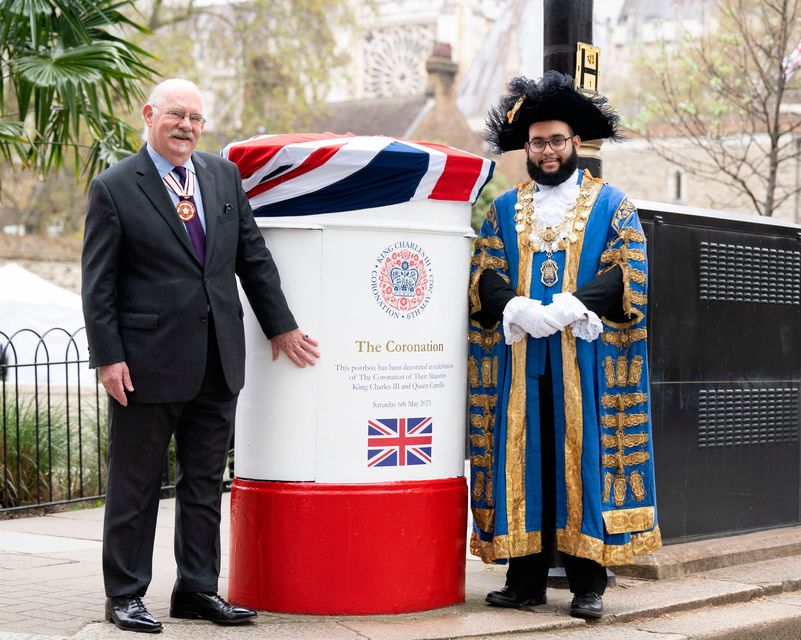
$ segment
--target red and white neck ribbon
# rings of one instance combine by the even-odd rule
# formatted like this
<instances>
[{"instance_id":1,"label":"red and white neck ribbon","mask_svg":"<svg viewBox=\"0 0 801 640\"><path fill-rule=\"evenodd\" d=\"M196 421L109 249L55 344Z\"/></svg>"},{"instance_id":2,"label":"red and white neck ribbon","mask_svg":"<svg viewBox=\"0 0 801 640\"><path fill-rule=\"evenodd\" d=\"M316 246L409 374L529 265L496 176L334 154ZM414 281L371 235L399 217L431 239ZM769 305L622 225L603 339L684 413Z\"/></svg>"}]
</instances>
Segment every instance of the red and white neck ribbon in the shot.
<instances>
[{"instance_id":1,"label":"red and white neck ribbon","mask_svg":"<svg viewBox=\"0 0 801 640\"><path fill-rule=\"evenodd\" d=\"M182 186L175 175L172 171L165 175L163 180L167 187L182 199L193 197L196 189L196 181L194 173L190 170L186 169L186 183Z\"/></svg>"}]
</instances>

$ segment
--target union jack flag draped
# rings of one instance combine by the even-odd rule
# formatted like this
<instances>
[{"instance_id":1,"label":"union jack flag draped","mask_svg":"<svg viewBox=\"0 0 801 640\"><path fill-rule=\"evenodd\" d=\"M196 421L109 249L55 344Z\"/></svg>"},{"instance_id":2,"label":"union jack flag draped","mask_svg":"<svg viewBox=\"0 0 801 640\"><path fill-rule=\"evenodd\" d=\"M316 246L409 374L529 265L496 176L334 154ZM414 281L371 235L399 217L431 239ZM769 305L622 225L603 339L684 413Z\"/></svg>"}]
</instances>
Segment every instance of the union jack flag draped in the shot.
<instances>
[{"instance_id":1,"label":"union jack flag draped","mask_svg":"<svg viewBox=\"0 0 801 640\"><path fill-rule=\"evenodd\" d=\"M473 203L493 174L494 162L480 156L440 144L417 142L381 136L356 136L352 134L310 133L257 136L245 141L229 143L220 155L238 164L243 185L256 217L294 216L358 210L424 199L459 201Z\"/></svg>"}]
</instances>

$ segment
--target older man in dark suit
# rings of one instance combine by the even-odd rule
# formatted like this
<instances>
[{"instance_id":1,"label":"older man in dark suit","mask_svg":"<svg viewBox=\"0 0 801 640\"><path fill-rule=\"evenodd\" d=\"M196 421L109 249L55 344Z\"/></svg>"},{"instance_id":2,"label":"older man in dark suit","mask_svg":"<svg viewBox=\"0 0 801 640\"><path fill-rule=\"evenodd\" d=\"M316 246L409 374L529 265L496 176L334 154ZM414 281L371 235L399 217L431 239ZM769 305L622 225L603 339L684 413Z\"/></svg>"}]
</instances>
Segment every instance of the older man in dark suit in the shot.
<instances>
[{"instance_id":1,"label":"older man in dark suit","mask_svg":"<svg viewBox=\"0 0 801 640\"><path fill-rule=\"evenodd\" d=\"M219 523L222 481L238 392L244 384L245 348L242 311L235 279L237 275L266 337L270 339L274 360L282 350L298 367L316 363L316 342L298 329L281 290L278 271L255 223L235 165L215 155L194 151L205 123L199 89L189 82L172 78L157 86L142 109L148 137L141 151L99 175L90 185L84 238L82 298L92 366L98 368L100 380L111 397L107 498L104 526L103 564L107 620L128 631L159 632L163 626L148 613L141 600L149 586L162 465L171 435L175 435L177 458L175 544L177 576L170 607L171 617L207 619L220 624L234 624L254 618L256 612L228 604L217 593L220 559Z\"/></svg>"}]
</instances>

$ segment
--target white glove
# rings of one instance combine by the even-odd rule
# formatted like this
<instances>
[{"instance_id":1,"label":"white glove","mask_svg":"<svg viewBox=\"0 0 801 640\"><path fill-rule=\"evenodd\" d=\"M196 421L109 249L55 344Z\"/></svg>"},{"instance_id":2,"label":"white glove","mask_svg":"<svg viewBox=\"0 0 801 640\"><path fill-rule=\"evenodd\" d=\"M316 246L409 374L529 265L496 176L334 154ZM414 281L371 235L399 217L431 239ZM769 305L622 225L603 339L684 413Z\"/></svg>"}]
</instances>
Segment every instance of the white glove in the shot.
<instances>
[{"instance_id":1,"label":"white glove","mask_svg":"<svg viewBox=\"0 0 801 640\"><path fill-rule=\"evenodd\" d=\"M521 329L535 338L542 338L547 337L560 330L563 326L542 306L540 301L518 296L509 301L504 309L504 329L507 334L507 345L515 342L523 337L520 332Z\"/></svg>"},{"instance_id":2,"label":"white glove","mask_svg":"<svg viewBox=\"0 0 801 640\"><path fill-rule=\"evenodd\" d=\"M560 330L569 325L575 336L589 342L595 340L603 330L603 326L599 317L593 312L587 309L581 301L570 293L559 293L554 295L552 303L543 308L561 324Z\"/></svg>"},{"instance_id":3,"label":"white glove","mask_svg":"<svg viewBox=\"0 0 801 640\"><path fill-rule=\"evenodd\" d=\"M523 302L527 298L519 297L515 297L510 300L504 308L503 315L503 327L506 345L511 345L521 340L526 336L526 332L516 324L513 323L513 320L523 306Z\"/></svg>"}]
</instances>

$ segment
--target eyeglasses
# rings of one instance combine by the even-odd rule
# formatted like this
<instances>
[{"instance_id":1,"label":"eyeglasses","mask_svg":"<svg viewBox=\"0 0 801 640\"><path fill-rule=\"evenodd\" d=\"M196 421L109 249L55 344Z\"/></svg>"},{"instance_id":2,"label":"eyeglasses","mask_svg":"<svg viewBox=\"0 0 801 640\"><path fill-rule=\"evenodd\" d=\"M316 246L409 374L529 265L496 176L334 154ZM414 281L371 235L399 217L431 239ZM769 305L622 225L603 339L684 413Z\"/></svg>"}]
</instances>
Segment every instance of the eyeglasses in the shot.
<instances>
[{"instance_id":1,"label":"eyeglasses","mask_svg":"<svg viewBox=\"0 0 801 640\"><path fill-rule=\"evenodd\" d=\"M554 151L560 151L565 149L568 138L561 135L551 136L551 139L535 138L527 141L527 145L536 152L543 152L547 144Z\"/></svg>"},{"instance_id":2,"label":"eyeglasses","mask_svg":"<svg viewBox=\"0 0 801 640\"><path fill-rule=\"evenodd\" d=\"M153 108L159 109L168 117L179 122L188 117L189 121L192 126L198 126L202 127L206 122L206 119L200 114L194 113L190 114L183 110L175 108L163 108L155 104L151 104Z\"/></svg>"}]
</instances>

